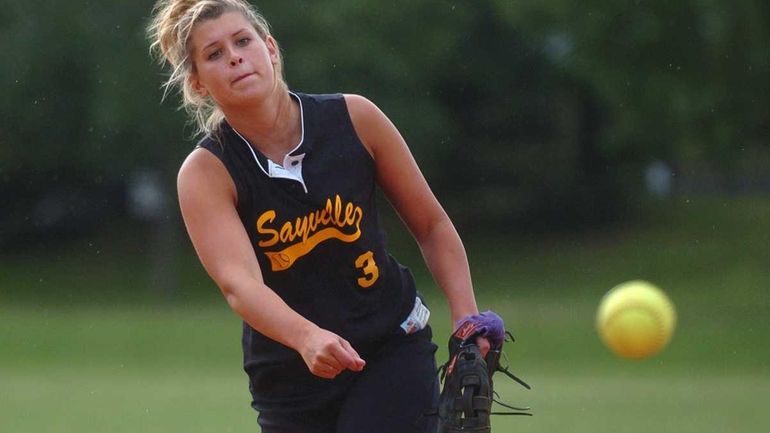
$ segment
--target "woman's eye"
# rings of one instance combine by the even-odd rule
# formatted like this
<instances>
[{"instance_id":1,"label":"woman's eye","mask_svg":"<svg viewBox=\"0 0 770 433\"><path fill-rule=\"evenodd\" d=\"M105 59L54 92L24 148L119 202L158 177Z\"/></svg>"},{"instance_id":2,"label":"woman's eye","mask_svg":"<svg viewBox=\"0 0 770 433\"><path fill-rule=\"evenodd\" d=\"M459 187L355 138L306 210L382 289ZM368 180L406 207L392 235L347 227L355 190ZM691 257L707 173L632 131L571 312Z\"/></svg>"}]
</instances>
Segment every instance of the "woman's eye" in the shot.
<instances>
[{"instance_id":1,"label":"woman's eye","mask_svg":"<svg viewBox=\"0 0 770 433\"><path fill-rule=\"evenodd\" d=\"M247 37L245 37L238 40L237 43L240 46L244 46L248 44L250 42L251 38Z\"/></svg>"},{"instance_id":2,"label":"woman's eye","mask_svg":"<svg viewBox=\"0 0 770 433\"><path fill-rule=\"evenodd\" d=\"M210 53L209 54L207 57L208 60L213 60L217 58L221 54L221 50L218 49Z\"/></svg>"}]
</instances>

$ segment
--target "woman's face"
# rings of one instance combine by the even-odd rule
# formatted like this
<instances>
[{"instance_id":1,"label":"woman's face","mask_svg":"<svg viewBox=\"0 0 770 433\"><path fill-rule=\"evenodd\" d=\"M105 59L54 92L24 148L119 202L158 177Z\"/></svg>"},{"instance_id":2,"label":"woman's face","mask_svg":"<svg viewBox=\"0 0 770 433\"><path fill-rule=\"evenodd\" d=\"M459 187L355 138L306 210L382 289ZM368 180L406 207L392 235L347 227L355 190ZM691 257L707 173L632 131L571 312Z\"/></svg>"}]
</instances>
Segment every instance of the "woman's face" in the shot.
<instances>
[{"instance_id":1,"label":"woman's face","mask_svg":"<svg viewBox=\"0 0 770 433\"><path fill-rule=\"evenodd\" d=\"M277 45L270 35L264 41L245 17L237 12L227 12L217 18L201 22L195 26L191 34L192 58L195 67L189 78L194 89L202 96L211 96L220 107L240 105L254 98L263 98L274 89L275 75L274 65L278 62Z\"/></svg>"}]
</instances>

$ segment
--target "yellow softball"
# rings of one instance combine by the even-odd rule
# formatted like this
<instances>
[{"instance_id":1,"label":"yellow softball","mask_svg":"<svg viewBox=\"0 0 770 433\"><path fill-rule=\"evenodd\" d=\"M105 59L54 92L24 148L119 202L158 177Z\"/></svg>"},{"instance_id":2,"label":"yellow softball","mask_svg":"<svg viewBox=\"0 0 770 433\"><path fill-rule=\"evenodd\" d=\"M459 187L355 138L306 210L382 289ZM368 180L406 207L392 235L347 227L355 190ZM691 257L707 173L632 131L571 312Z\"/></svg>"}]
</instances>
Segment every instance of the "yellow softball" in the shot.
<instances>
[{"instance_id":1,"label":"yellow softball","mask_svg":"<svg viewBox=\"0 0 770 433\"><path fill-rule=\"evenodd\" d=\"M661 289L646 281L635 280L622 283L608 291L601 300L596 316L596 328L604 344L616 354L625 358L639 359L649 357L661 351L670 341L676 325L677 316L673 303Z\"/></svg>"}]
</instances>

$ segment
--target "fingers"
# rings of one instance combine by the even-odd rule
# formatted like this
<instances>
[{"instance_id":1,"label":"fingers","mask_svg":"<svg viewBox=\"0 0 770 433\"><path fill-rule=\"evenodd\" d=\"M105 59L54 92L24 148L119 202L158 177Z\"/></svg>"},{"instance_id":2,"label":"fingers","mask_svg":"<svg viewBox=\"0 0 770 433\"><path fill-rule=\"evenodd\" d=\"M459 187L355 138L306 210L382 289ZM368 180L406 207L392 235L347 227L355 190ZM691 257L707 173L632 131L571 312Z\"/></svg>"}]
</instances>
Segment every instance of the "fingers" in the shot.
<instances>
[{"instance_id":1,"label":"fingers","mask_svg":"<svg viewBox=\"0 0 770 433\"><path fill-rule=\"evenodd\" d=\"M308 367L311 373L319 377L327 379L332 379L338 375L343 369L337 361L332 357L322 357L320 356L308 363Z\"/></svg>"},{"instance_id":2,"label":"fingers","mask_svg":"<svg viewBox=\"0 0 770 433\"><path fill-rule=\"evenodd\" d=\"M306 362L311 373L317 376L328 379L332 379L338 375L344 368L340 362L329 352L329 349L321 348L319 352L308 361Z\"/></svg>"},{"instance_id":3,"label":"fingers","mask_svg":"<svg viewBox=\"0 0 770 433\"><path fill-rule=\"evenodd\" d=\"M335 368L330 365L326 364L321 364L311 370L312 373L317 376L326 379L334 379L342 370Z\"/></svg>"},{"instance_id":4,"label":"fingers","mask_svg":"<svg viewBox=\"0 0 770 433\"><path fill-rule=\"evenodd\" d=\"M483 358L486 358L487 354L489 351L491 347L491 345L488 339L484 337L479 336L476 340L476 344L478 345L480 352Z\"/></svg>"},{"instance_id":5,"label":"fingers","mask_svg":"<svg viewBox=\"0 0 770 433\"><path fill-rule=\"evenodd\" d=\"M341 338L340 339L341 346L350 361L350 363L343 363L344 367L353 371L362 371L366 363L353 348L348 341Z\"/></svg>"},{"instance_id":6,"label":"fingers","mask_svg":"<svg viewBox=\"0 0 770 433\"><path fill-rule=\"evenodd\" d=\"M362 370L365 364L365 362L346 340L338 337L336 341L328 346L328 355L324 357L324 361L335 369L338 373L345 369L358 372Z\"/></svg>"},{"instance_id":7,"label":"fingers","mask_svg":"<svg viewBox=\"0 0 770 433\"><path fill-rule=\"evenodd\" d=\"M342 371L347 369L356 372L363 370L365 362L346 340L331 332L319 329L319 332L315 335L301 353L310 371L315 375L322 378L331 379L339 375Z\"/></svg>"},{"instance_id":8,"label":"fingers","mask_svg":"<svg viewBox=\"0 0 770 433\"><path fill-rule=\"evenodd\" d=\"M346 368L342 362L332 353L323 353L319 355L320 365L330 367L337 372L339 372Z\"/></svg>"}]
</instances>

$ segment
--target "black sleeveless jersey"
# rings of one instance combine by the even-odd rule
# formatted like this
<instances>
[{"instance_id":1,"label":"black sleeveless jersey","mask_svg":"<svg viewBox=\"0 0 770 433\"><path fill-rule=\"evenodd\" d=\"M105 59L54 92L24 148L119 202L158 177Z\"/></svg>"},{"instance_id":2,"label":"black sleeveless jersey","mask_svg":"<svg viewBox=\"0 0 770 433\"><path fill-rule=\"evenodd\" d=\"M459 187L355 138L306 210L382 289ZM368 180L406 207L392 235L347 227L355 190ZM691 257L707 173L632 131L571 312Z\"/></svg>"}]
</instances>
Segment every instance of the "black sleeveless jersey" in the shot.
<instances>
[{"instance_id":1,"label":"black sleeveless jersey","mask_svg":"<svg viewBox=\"0 0 770 433\"><path fill-rule=\"evenodd\" d=\"M225 121L217 138L207 137L198 145L214 153L224 164L233 180L237 191L237 210L254 248L266 284L297 312L316 324L345 338L358 350L394 334L415 304L416 288L410 272L387 253L376 209L374 162L354 130L343 95L291 94L299 102L302 119L302 140L279 165L267 159ZM291 381L292 375L310 374L298 353L262 335L244 323L243 339L244 367L252 379L252 387L269 391L276 381Z\"/></svg>"}]
</instances>

